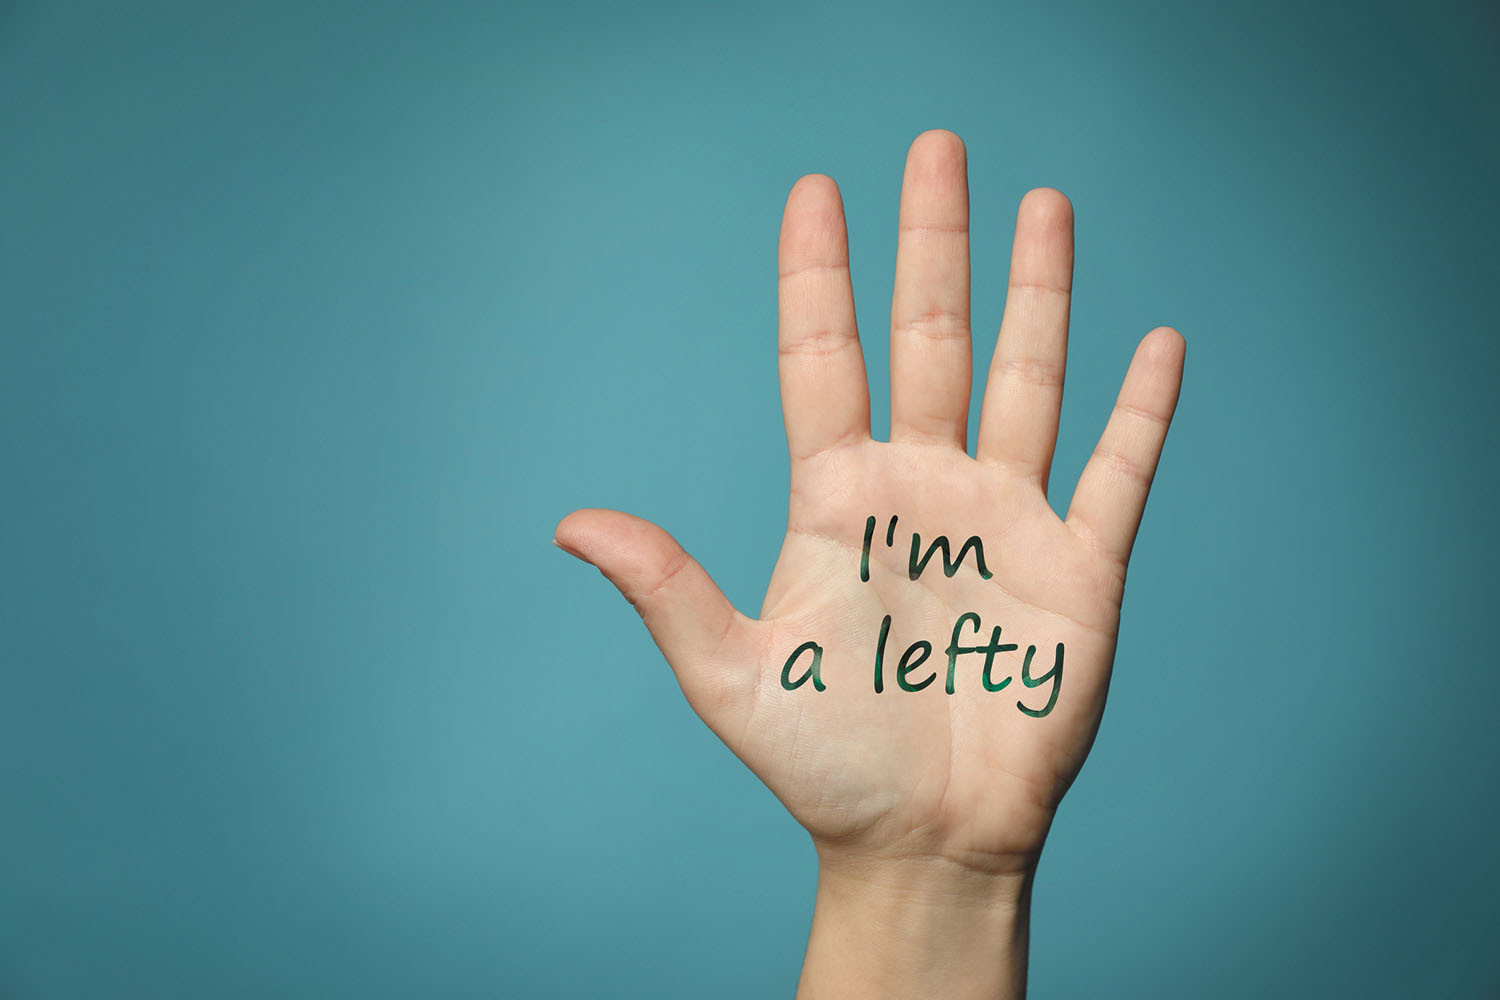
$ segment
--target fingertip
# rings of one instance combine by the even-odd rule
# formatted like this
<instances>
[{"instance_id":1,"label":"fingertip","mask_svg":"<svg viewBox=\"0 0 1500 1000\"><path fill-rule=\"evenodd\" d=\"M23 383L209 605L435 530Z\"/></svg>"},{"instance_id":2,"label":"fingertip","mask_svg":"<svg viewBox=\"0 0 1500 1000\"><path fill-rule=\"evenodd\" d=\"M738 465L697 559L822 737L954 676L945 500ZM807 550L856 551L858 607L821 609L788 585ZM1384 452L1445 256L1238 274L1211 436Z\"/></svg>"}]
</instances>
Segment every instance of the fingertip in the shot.
<instances>
[{"instance_id":1,"label":"fingertip","mask_svg":"<svg viewBox=\"0 0 1500 1000\"><path fill-rule=\"evenodd\" d=\"M784 212L778 246L778 272L784 277L808 265L831 266L848 266L847 226L839 189L831 177L823 174L810 174L798 179L788 197Z\"/></svg>"},{"instance_id":2,"label":"fingertip","mask_svg":"<svg viewBox=\"0 0 1500 1000\"><path fill-rule=\"evenodd\" d=\"M940 161L954 160L962 162L966 159L966 144L958 134L948 129L936 128L923 131L913 140L908 152L908 160L929 158Z\"/></svg>"},{"instance_id":3,"label":"fingertip","mask_svg":"<svg viewBox=\"0 0 1500 1000\"><path fill-rule=\"evenodd\" d=\"M839 199L840 191L837 182L829 175L822 173L811 173L800 176L794 183L788 193L788 203L809 196L820 196L824 199Z\"/></svg>"},{"instance_id":4,"label":"fingertip","mask_svg":"<svg viewBox=\"0 0 1500 1000\"><path fill-rule=\"evenodd\" d=\"M968 187L966 149L961 139L953 132L941 128L922 132L912 144L907 155L901 192L902 225L935 226L967 229Z\"/></svg>"},{"instance_id":5,"label":"fingertip","mask_svg":"<svg viewBox=\"0 0 1500 1000\"><path fill-rule=\"evenodd\" d=\"M577 528L580 520L589 513L589 509L577 509L567 514L558 521L554 529L553 542L560 544L565 544L565 540L573 535Z\"/></svg>"},{"instance_id":6,"label":"fingertip","mask_svg":"<svg viewBox=\"0 0 1500 1000\"><path fill-rule=\"evenodd\" d=\"M582 508L570 512L559 521L554 529L553 544L572 555L587 562L595 563L592 553L598 552L601 542L614 533L611 529L610 520L631 517L618 511L598 508Z\"/></svg>"},{"instance_id":7,"label":"fingertip","mask_svg":"<svg viewBox=\"0 0 1500 1000\"><path fill-rule=\"evenodd\" d=\"M940 142L957 145L961 147L965 144L962 139L955 131L939 127L934 127L920 132L913 143Z\"/></svg>"},{"instance_id":8,"label":"fingertip","mask_svg":"<svg viewBox=\"0 0 1500 1000\"><path fill-rule=\"evenodd\" d=\"M1186 342L1184 336L1175 328L1168 326L1158 326L1150 331L1142 340L1138 349L1144 359L1155 365L1167 367L1181 365L1185 357Z\"/></svg>"},{"instance_id":9,"label":"fingertip","mask_svg":"<svg viewBox=\"0 0 1500 1000\"><path fill-rule=\"evenodd\" d=\"M587 558L579 547L576 540L579 536L578 528L580 519L587 512L582 510L576 510L563 517L554 528L554 533L551 543L556 547L576 558L586 562Z\"/></svg>"},{"instance_id":10,"label":"fingertip","mask_svg":"<svg viewBox=\"0 0 1500 1000\"><path fill-rule=\"evenodd\" d=\"M1021 201L1018 215L1030 217L1044 223L1055 222L1071 224L1073 217L1073 206L1071 200L1061 191L1055 188L1043 186L1030 189L1026 192Z\"/></svg>"}]
</instances>

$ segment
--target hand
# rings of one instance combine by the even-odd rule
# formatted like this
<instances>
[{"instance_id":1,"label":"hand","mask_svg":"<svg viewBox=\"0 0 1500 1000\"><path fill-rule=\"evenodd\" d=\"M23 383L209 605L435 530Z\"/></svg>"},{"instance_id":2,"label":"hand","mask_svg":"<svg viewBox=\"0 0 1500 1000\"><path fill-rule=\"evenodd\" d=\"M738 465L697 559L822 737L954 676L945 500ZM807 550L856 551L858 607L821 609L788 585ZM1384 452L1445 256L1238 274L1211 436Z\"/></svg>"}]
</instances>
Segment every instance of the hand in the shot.
<instances>
[{"instance_id":1,"label":"hand","mask_svg":"<svg viewBox=\"0 0 1500 1000\"><path fill-rule=\"evenodd\" d=\"M902 191L891 330L891 441L872 440L866 372L856 328L843 207L833 179L809 174L793 185L784 211L779 248L779 371L791 466L788 529L758 620L737 612L703 569L661 528L621 512L581 509L562 519L557 544L597 566L637 608L695 711L809 831L820 857L820 902L856 921L876 897L901 900L890 919L929 903L1019 914L1024 972L1024 904L1053 814L1091 747L1105 705L1129 555L1180 387L1185 344L1175 329L1157 327L1140 342L1105 430L1075 489L1066 519L1058 519L1046 497L1062 395L1072 269L1072 208L1063 194L1045 187L1028 192L1019 208L1004 315L984 396L974 457L966 452L972 367L966 154L959 136L938 129L920 135L909 151ZM923 554L938 535L958 547L977 535L989 578L984 578L972 547L950 577L940 552L911 580L913 532ZM957 653L950 694L947 646L969 650L989 644L994 625L1003 631L986 685L984 649ZM790 654L808 640L822 648L819 681L787 689L812 667L811 649L788 667ZM932 649L915 668L898 677L902 654L924 640ZM875 646L884 629L883 691L874 689ZM1027 647L1036 654L1023 676ZM815 914L811 965L819 935Z\"/></svg>"}]
</instances>

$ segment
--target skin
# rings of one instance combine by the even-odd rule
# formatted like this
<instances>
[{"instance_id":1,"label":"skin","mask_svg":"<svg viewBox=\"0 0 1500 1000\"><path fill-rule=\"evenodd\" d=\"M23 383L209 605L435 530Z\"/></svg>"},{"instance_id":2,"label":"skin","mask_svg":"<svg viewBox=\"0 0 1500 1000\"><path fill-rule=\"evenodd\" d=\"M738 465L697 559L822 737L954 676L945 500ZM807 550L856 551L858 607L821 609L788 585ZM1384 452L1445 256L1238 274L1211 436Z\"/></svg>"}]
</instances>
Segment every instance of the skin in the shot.
<instances>
[{"instance_id":1,"label":"skin","mask_svg":"<svg viewBox=\"0 0 1500 1000\"><path fill-rule=\"evenodd\" d=\"M1174 328L1156 327L1139 342L1105 429L1060 520L1046 500L1063 387L1073 260L1073 211L1067 197L1050 187L1030 190L1019 205L1004 314L984 394L974 455L966 450L972 367L966 149L953 132L931 129L910 146L902 188L891 324L891 440L871 437L867 376L856 326L842 201L834 180L818 173L799 178L787 197L778 250L779 373L790 460L788 529L758 619L738 613L700 565L661 527L619 511L575 510L557 525L555 543L598 568L636 608L673 670L692 708L809 831L819 857L819 884L798 997L1023 996L1029 903L1036 867L1055 812L1093 743L1105 706L1129 556L1180 389L1185 342ZM1002 692L986 692L979 681L983 654L959 657L953 695L943 691L953 621L966 610L982 616L979 636L968 626L962 643L980 646L996 624L1021 650L997 656L994 678L1015 677ZM993 578L981 579L971 556L951 579L935 558L917 582L906 577L913 531L957 545L978 534ZM1016 708L1044 706L1051 687L1028 689L1019 680L1021 656L1035 644L1034 676L1051 669L1056 643L1066 646L1064 675L1056 707L1040 719ZM808 639L822 645L824 690L785 690L779 680L787 656ZM902 650L925 638L934 653L910 678L938 677L918 693L898 689L894 673ZM884 615L892 616L881 695L871 685L875 642ZM866 517L878 518L867 583L858 574ZM883 544L890 515L899 515L894 549ZM798 678L811 662L806 654L791 671Z\"/></svg>"}]
</instances>

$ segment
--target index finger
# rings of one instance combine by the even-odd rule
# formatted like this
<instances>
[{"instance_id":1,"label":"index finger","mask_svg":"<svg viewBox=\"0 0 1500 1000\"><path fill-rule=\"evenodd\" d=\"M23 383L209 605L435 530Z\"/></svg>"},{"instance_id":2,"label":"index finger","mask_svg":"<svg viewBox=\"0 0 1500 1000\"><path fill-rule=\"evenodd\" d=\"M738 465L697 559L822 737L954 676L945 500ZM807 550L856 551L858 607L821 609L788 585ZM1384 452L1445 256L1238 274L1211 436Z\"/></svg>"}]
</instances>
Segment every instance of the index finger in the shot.
<instances>
[{"instance_id":1,"label":"index finger","mask_svg":"<svg viewBox=\"0 0 1500 1000\"><path fill-rule=\"evenodd\" d=\"M847 228L839 190L832 177L810 173L794 183L785 206L778 249L778 367L789 452L793 466L839 446L870 439L868 383L856 323L848 256Z\"/></svg>"}]
</instances>

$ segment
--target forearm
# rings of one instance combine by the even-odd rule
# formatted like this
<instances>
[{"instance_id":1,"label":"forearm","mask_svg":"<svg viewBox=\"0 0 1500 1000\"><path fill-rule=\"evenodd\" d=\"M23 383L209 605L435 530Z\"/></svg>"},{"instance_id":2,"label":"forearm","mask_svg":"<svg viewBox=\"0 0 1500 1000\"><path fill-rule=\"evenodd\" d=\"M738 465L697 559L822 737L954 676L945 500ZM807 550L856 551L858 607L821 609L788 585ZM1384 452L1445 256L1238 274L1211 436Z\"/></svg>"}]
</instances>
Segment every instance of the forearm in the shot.
<instances>
[{"instance_id":1,"label":"forearm","mask_svg":"<svg viewBox=\"0 0 1500 1000\"><path fill-rule=\"evenodd\" d=\"M973 872L943 861L850 864L821 860L811 933L797 993L798 1000L821 1000L941 997L945 1000L1009 1000L1025 996L1030 900L1033 873L1000 876Z\"/></svg>"}]
</instances>

